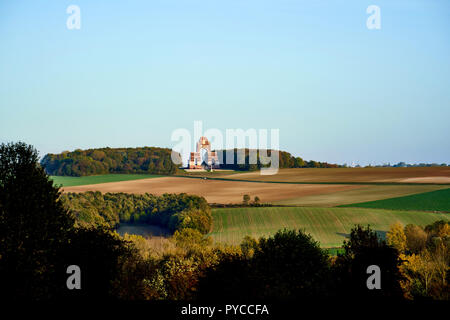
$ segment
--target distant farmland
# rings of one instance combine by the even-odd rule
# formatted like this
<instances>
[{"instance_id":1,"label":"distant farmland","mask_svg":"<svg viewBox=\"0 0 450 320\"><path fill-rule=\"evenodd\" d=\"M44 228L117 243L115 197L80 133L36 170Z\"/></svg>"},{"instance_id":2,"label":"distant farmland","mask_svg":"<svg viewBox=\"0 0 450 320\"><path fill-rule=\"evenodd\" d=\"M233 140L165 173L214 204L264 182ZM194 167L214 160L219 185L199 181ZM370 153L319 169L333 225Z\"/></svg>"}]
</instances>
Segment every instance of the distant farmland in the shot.
<instances>
[{"instance_id":1,"label":"distant farmland","mask_svg":"<svg viewBox=\"0 0 450 320\"><path fill-rule=\"evenodd\" d=\"M87 191L114 192L135 193L139 194L148 193L159 195L166 193L182 193L193 194L205 197L209 203L219 203L223 204L234 203L242 203L243 195L248 194L252 199L256 196L260 197L261 202L268 202L326 193L331 194L338 191L348 190L363 187L359 185L321 185L317 184L313 185L303 184L292 185L288 184L262 183L205 179L199 179L180 177L158 177L160 178L144 179L74 186L68 187L64 187L64 192L83 192Z\"/></svg>"},{"instance_id":2,"label":"distant farmland","mask_svg":"<svg viewBox=\"0 0 450 320\"><path fill-rule=\"evenodd\" d=\"M100 192L150 193L159 195L165 193L183 193L194 194L205 197L209 203L241 203L244 194L248 194L252 199L257 195L262 202L298 206L329 207L377 200L432 191L449 187L450 185L424 184L411 183L407 184L380 185L350 184L343 182L338 182L336 177L360 180L368 178L366 168L361 171L357 168L319 169L309 168L307 169L280 169L279 174L272 176L262 176L257 172L238 174L218 171L213 173L199 172L197 178L189 177L175 177L134 174L120 174L99 176L75 177L52 177L56 183L62 183L65 192L101 191ZM421 179L414 174L445 174L442 169L436 171L435 168L411 168L416 170L407 170L408 179ZM405 168L375 168L383 170L377 172L385 178L382 174L399 175L391 169L398 170L405 177ZM293 179L308 178L315 184L289 182L289 177ZM229 177L244 177L248 178L248 181L238 181L227 178ZM333 180L330 184L315 181L319 179ZM281 179L283 183L276 183L270 179ZM269 179L261 182L255 179ZM367 168L372 172L373 168Z\"/></svg>"},{"instance_id":3,"label":"distant farmland","mask_svg":"<svg viewBox=\"0 0 450 320\"><path fill-rule=\"evenodd\" d=\"M288 199L275 201L272 203L276 204L298 206L331 207L345 205L360 206L354 203L360 203L377 200L423 193L426 192L448 188L448 186L438 185L414 185L361 185L357 188L348 190L342 190L332 193L311 195ZM398 209L393 207L380 207L378 208L394 209ZM414 210L421 210L420 207ZM405 208L397 208L401 210Z\"/></svg>"},{"instance_id":4,"label":"distant farmland","mask_svg":"<svg viewBox=\"0 0 450 320\"><path fill-rule=\"evenodd\" d=\"M407 167L403 168L395 167L349 168L304 168L280 169L278 173L274 175L268 175L262 176L259 171L231 174L226 176L226 179L237 179L259 181L286 182L301 182L305 183L309 182L320 183L353 183L358 182L381 183L431 183L450 184L450 167L444 166L440 167Z\"/></svg>"},{"instance_id":5,"label":"distant farmland","mask_svg":"<svg viewBox=\"0 0 450 320\"><path fill-rule=\"evenodd\" d=\"M405 210L437 211L446 212L450 212L450 188L446 189L406 196L374 201L346 205L346 207L378 208L382 209Z\"/></svg>"},{"instance_id":6,"label":"distant farmland","mask_svg":"<svg viewBox=\"0 0 450 320\"><path fill-rule=\"evenodd\" d=\"M256 237L272 235L279 229L288 228L304 229L320 242L323 247L340 247L343 241L355 224L370 225L383 235L395 221L399 221L405 224L411 223L425 225L440 219L449 220L449 214L443 213L423 212L423 210L448 211L449 185L425 184L425 181L445 181L449 176L447 167L437 168L386 168L290 169L281 169L276 176L262 176L257 172L239 174L226 172L210 176L208 172L200 174L210 177L205 179L181 177L173 177L137 174L114 174L98 176L76 177L52 177L56 184L63 184L63 192L102 191L100 192L150 193L157 195L165 193L184 193L200 195L206 198L209 203L241 203L243 195L257 196L264 202L288 205L293 207L229 208L213 209L214 228L211 234L214 241L238 245L247 234ZM410 181L406 184L377 185L371 184L345 184L363 180L368 182L393 181L401 182ZM240 178L244 176L249 181L215 180L218 176ZM366 207L375 207L379 209L353 208L357 206ZM307 184L303 180L309 180L319 184ZM352 207L332 208L340 205L347 205ZM280 180L284 183L276 183L273 179ZM333 183L328 185L325 180ZM268 180L262 182L256 179ZM301 184L294 183L302 180ZM422 184L413 183L415 180Z\"/></svg>"},{"instance_id":7,"label":"distant farmland","mask_svg":"<svg viewBox=\"0 0 450 320\"><path fill-rule=\"evenodd\" d=\"M340 247L343 241L355 224L369 225L383 236L388 230L390 225L398 221L406 225L410 223L424 226L440 219L449 221L449 214L413 211L398 211L378 209L354 208L324 208L290 207L270 207L260 208L255 207L251 208L229 208L213 210L214 226L211 235L214 241L238 245L247 234L254 237L273 235L277 230L285 228L290 229L303 229L312 235L314 239L320 242L322 247Z\"/></svg>"},{"instance_id":8,"label":"distant farmland","mask_svg":"<svg viewBox=\"0 0 450 320\"><path fill-rule=\"evenodd\" d=\"M97 184L113 182L127 181L160 177L162 177L158 175L144 174L108 174L104 175L99 175L78 177L62 176L50 176L56 185L61 185L64 187L76 186Z\"/></svg>"}]
</instances>

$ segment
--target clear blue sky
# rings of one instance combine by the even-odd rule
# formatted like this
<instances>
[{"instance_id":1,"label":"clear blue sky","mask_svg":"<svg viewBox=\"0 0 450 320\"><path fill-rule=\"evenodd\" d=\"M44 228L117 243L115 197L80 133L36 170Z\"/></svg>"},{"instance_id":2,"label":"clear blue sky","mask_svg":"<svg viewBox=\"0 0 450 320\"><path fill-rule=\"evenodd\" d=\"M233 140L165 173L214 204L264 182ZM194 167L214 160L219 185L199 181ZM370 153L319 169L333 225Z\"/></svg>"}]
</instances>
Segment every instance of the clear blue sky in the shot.
<instances>
[{"instance_id":1,"label":"clear blue sky","mask_svg":"<svg viewBox=\"0 0 450 320\"><path fill-rule=\"evenodd\" d=\"M205 128L280 128L280 148L304 158L338 163L431 162L450 162L450 0L368 1L220 0L96 1L92 0L44 1L1 0L0 8L0 142L21 140L34 145L42 155L80 148L154 146L173 147L170 136L177 127L193 130L193 120L202 120ZM366 29L367 7L372 3L381 7L381 30ZM67 8L72 3L81 8L81 30L66 29Z\"/></svg>"}]
</instances>

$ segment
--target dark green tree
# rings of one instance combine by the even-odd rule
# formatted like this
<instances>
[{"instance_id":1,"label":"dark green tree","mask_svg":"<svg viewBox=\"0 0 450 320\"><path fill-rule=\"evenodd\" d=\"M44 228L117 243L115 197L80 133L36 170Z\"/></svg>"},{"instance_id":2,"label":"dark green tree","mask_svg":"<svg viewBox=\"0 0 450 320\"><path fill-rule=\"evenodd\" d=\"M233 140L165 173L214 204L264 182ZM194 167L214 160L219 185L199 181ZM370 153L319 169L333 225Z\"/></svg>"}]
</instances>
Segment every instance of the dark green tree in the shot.
<instances>
[{"instance_id":1,"label":"dark green tree","mask_svg":"<svg viewBox=\"0 0 450 320\"><path fill-rule=\"evenodd\" d=\"M38 163L38 152L31 146L20 142L0 145L0 294L2 299L47 300L67 297L100 298L108 298L113 296L114 289L124 276L120 274L121 266L129 260L135 260L136 254L128 244L112 233L109 227L89 228L74 228L74 216L62 205L59 188L55 186ZM78 265L81 269L82 290L68 290L66 285L67 269L69 265ZM132 276L137 282L131 285L127 279L126 287L135 287L140 280ZM101 197L101 193L92 193L95 202Z\"/></svg>"},{"instance_id":2,"label":"dark green tree","mask_svg":"<svg viewBox=\"0 0 450 320\"><path fill-rule=\"evenodd\" d=\"M248 194L244 194L246 195L243 195L243 203L244 205L248 205L250 200L250 196Z\"/></svg>"},{"instance_id":3,"label":"dark green tree","mask_svg":"<svg viewBox=\"0 0 450 320\"><path fill-rule=\"evenodd\" d=\"M293 300L305 297L325 297L332 291L329 287L331 283L330 268L327 255L310 236L301 231L285 230L276 233L272 238L260 238L258 242L247 238L242 245L245 254L224 254L217 265L206 272L206 276L200 280L199 293L201 299L211 298L221 300L225 299L242 300Z\"/></svg>"},{"instance_id":4,"label":"dark green tree","mask_svg":"<svg viewBox=\"0 0 450 320\"><path fill-rule=\"evenodd\" d=\"M284 230L278 232L272 237L260 239L251 262L252 267L251 269L256 281L253 285L258 294L258 298L283 300L298 299L302 297L323 297L328 295L330 280L330 271L328 259L328 255L320 247L319 243L315 241L310 235L305 233L301 230Z\"/></svg>"},{"instance_id":5,"label":"dark green tree","mask_svg":"<svg viewBox=\"0 0 450 320\"><path fill-rule=\"evenodd\" d=\"M67 242L59 257L60 261L58 271L57 288L59 292L59 297L64 298L101 299L112 299L116 298L117 290L125 291L125 288L120 289L120 285L124 278L128 278L124 286L128 286L135 287L136 283L131 284L131 280L139 282L143 280L136 279L136 275L133 276L124 270L123 265L131 266L133 261L137 264L140 264L137 251L128 243L120 238L107 227L99 227L95 228L78 228L72 231L70 235L70 242ZM65 282L67 278L66 269L70 265L76 265L80 267L81 273L81 290L67 290Z\"/></svg>"},{"instance_id":6,"label":"dark green tree","mask_svg":"<svg viewBox=\"0 0 450 320\"><path fill-rule=\"evenodd\" d=\"M356 299L369 298L403 298L403 293L400 284L402 277L399 271L400 262L398 250L390 246L383 240L368 225L366 229L358 225L351 230L350 239L344 243L344 253L339 255L334 266L334 275L336 282L337 294L342 297L351 297ZM377 265L381 271L381 289L374 289L370 290L367 286L367 279L371 275L367 273L367 268L372 265Z\"/></svg>"},{"instance_id":7,"label":"dark green tree","mask_svg":"<svg viewBox=\"0 0 450 320\"><path fill-rule=\"evenodd\" d=\"M1 296L9 298L24 298L41 299L51 297L53 292L49 285L56 282L57 273L56 266L60 249L66 242L74 223L73 217L68 213L59 200L59 190L48 177L38 163L38 152L31 146L19 141L19 143L0 144L0 286Z\"/></svg>"}]
</instances>

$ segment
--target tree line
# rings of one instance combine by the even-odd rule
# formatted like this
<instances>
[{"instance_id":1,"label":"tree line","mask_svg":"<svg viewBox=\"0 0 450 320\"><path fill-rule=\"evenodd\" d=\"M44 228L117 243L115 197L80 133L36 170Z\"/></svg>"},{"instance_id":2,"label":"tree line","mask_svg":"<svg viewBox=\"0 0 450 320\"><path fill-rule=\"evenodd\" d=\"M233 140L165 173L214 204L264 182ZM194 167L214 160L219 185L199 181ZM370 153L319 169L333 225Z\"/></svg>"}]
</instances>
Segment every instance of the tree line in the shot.
<instances>
[{"instance_id":1,"label":"tree line","mask_svg":"<svg viewBox=\"0 0 450 320\"><path fill-rule=\"evenodd\" d=\"M140 148L106 148L82 150L78 149L72 152L66 151L59 154L47 154L41 159L41 164L49 175L68 176L84 176L114 173L127 173L172 175L178 172L178 165L174 164L171 159L171 149L152 147L144 147ZM218 150L219 157L222 161L219 166L224 169L229 169L243 171L249 171L258 170L262 167L267 167L271 164L262 164L260 157L260 150L257 150L257 163L250 165L249 156L249 149L237 149L233 149L234 161L227 164L226 157L226 150ZM275 151L279 153L279 168L331 168L340 167L339 165L326 163L327 162L306 161L299 157L294 157L290 153L283 151ZM239 164L237 159L240 155L241 150L244 152L244 164ZM272 150L267 150L267 156L271 155ZM219 155L223 155L222 159Z\"/></svg>"},{"instance_id":2,"label":"tree line","mask_svg":"<svg viewBox=\"0 0 450 320\"><path fill-rule=\"evenodd\" d=\"M387 240L388 244L397 249L403 262L400 269L405 278L401 284L407 298L414 299L430 297L434 299L445 300L450 300L449 266L450 264L450 223L440 220L424 227L412 224L404 226L400 223L393 224L387 234Z\"/></svg>"},{"instance_id":3,"label":"tree line","mask_svg":"<svg viewBox=\"0 0 450 320\"><path fill-rule=\"evenodd\" d=\"M396 164L391 165L390 163L389 163L381 165L374 165L373 167L442 167L449 166L445 163L440 163L442 164L434 163L420 163L412 164L403 162L399 162ZM370 166L365 166L367 167L371 167L373 166L368 165Z\"/></svg>"},{"instance_id":4,"label":"tree line","mask_svg":"<svg viewBox=\"0 0 450 320\"><path fill-rule=\"evenodd\" d=\"M78 149L72 152L67 151L59 154L47 154L41 159L41 164L48 174L52 175L67 176L83 176L113 173L135 173L158 174L170 175L177 173L177 166L171 161L171 149L152 147L143 147L141 148L106 148L82 150Z\"/></svg>"},{"instance_id":5,"label":"tree line","mask_svg":"<svg viewBox=\"0 0 450 320\"><path fill-rule=\"evenodd\" d=\"M261 155L261 150L253 150L256 155L256 161L250 159L251 150L247 148L243 149L238 149L236 148L232 150L218 150L217 152L219 157L220 167L224 169L228 169L240 171L252 171L259 170L263 167L269 167L271 162L263 164L260 157ZM300 157L296 157L285 151L267 150L263 156L271 157L272 152L279 152L279 168L337 168L342 166L336 164L332 164L325 162L320 162L312 160L308 161L304 160ZM233 156L231 161L227 162L227 151L232 151ZM249 163L251 162L257 162L255 163Z\"/></svg>"},{"instance_id":6,"label":"tree line","mask_svg":"<svg viewBox=\"0 0 450 320\"><path fill-rule=\"evenodd\" d=\"M188 195L184 193L178 194L164 194L160 196L149 194L104 193L90 191L82 193L68 193L61 195L61 200L67 209L74 215L76 224L78 226L88 227L103 226L114 228L118 227L120 223L124 222L154 224L167 229L172 232L186 228L198 230L201 234L205 234L210 231L212 224L211 210L206 200L202 197L194 195Z\"/></svg>"}]
</instances>

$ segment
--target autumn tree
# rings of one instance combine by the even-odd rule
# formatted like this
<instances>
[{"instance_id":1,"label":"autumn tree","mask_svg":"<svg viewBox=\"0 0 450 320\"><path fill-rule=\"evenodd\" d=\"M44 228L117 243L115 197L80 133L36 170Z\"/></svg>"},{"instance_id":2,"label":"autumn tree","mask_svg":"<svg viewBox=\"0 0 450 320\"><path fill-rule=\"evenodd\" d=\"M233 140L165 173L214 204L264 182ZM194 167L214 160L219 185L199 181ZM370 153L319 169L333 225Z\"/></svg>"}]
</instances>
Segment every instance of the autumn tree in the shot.
<instances>
[{"instance_id":1,"label":"autumn tree","mask_svg":"<svg viewBox=\"0 0 450 320\"><path fill-rule=\"evenodd\" d=\"M390 226L390 228L386 235L386 239L388 244L397 249L399 253L403 253L406 249L407 240L404 232L403 225L399 222L397 222Z\"/></svg>"},{"instance_id":2,"label":"autumn tree","mask_svg":"<svg viewBox=\"0 0 450 320\"><path fill-rule=\"evenodd\" d=\"M253 257L255 251L258 246L258 240L252 237L247 235L248 236L245 236L240 245L241 250L243 255L247 258L249 258Z\"/></svg>"},{"instance_id":3,"label":"autumn tree","mask_svg":"<svg viewBox=\"0 0 450 320\"><path fill-rule=\"evenodd\" d=\"M407 224L404 229L404 233L406 237L406 244L407 250L411 252L412 253L416 253L416 254L420 252L425 248L427 240L427 234L423 229L422 227L415 225L411 224Z\"/></svg>"},{"instance_id":4,"label":"autumn tree","mask_svg":"<svg viewBox=\"0 0 450 320\"><path fill-rule=\"evenodd\" d=\"M449 300L450 286L448 282L448 273L450 261L449 239L447 233L448 223L441 220L427 226L423 230L420 226L408 225L405 229L405 233L407 237L408 250L406 255L402 255L403 262L400 269L405 278L402 282L406 297L411 299L424 298L429 298L443 300Z\"/></svg>"},{"instance_id":5,"label":"autumn tree","mask_svg":"<svg viewBox=\"0 0 450 320\"><path fill-rule=\"evenodd\" d=\"M425 297L429 296L432 283L436 273L435 266L432 259L432 254L427 250L425 250L419 254L414 254L404 257L405 261L400 268L401 272L405 275L406 279L402 281L406 293L410 298Z\"/></svg>"},{"instance_id":6,"label":"autumn tree","mask_svg":"<svg viewBox=\"0 0 450 320\"><path fill-rule=\"evenodd\" d=\"M180 230L176 230L173 236L177 246L184 249L189 250L193 250L200 249L212 244L211 238L205 237L202 233L195 229L189 228L185 228Z\"/></svg>"},{"instance_id":7,"label":"autumn tree","mask_svg":"<svg viewBox=\"0 0 450 320\"><path fill-rule=\"evenodd\" d=\"M439 220L425 227L425 231L429 234L430 237L437 237L442 238L449 237L450 235L450 223L446 221L442 220Z\"/></svg>"}]
</instances>

